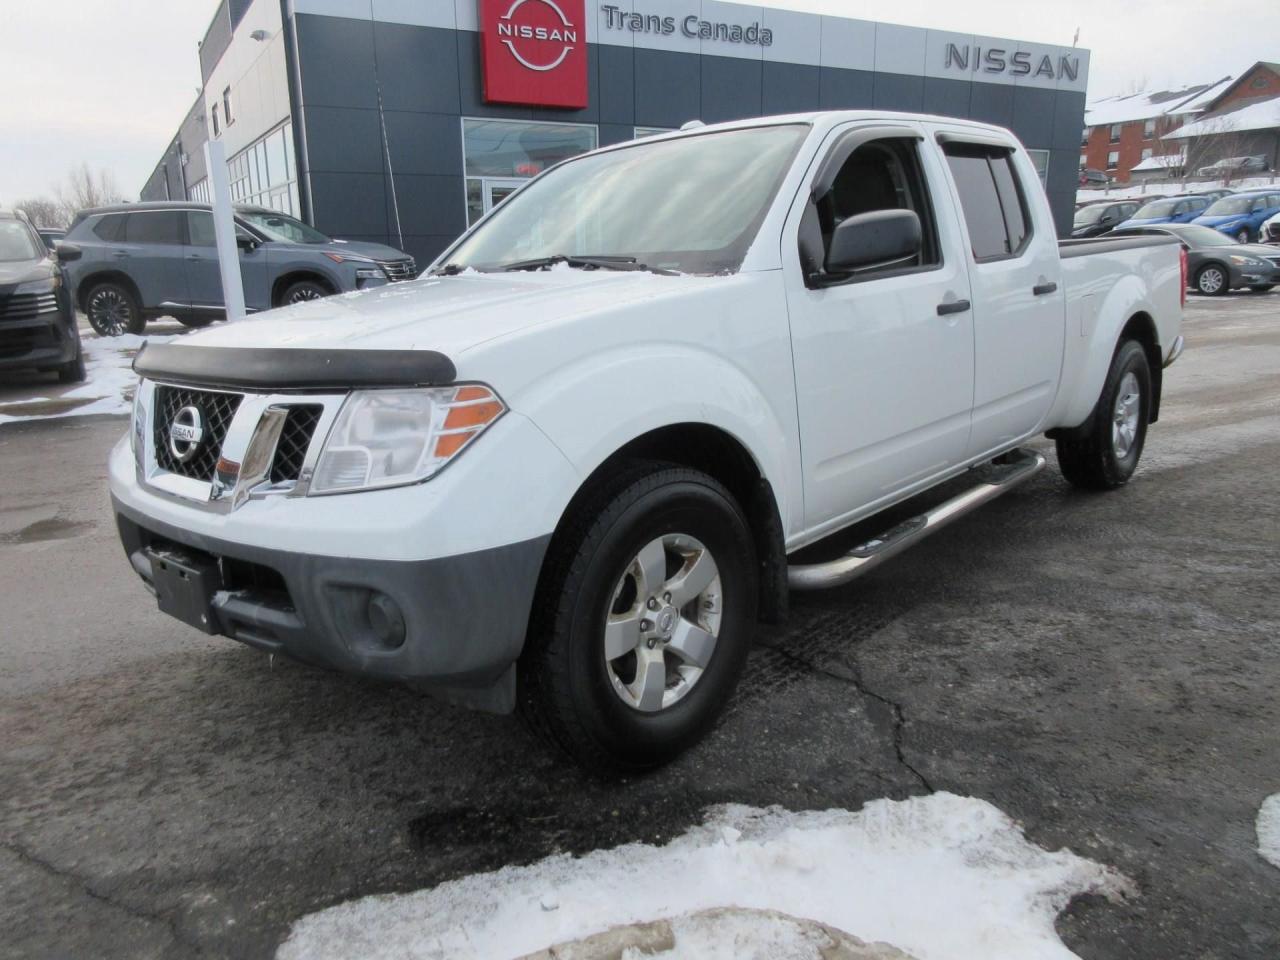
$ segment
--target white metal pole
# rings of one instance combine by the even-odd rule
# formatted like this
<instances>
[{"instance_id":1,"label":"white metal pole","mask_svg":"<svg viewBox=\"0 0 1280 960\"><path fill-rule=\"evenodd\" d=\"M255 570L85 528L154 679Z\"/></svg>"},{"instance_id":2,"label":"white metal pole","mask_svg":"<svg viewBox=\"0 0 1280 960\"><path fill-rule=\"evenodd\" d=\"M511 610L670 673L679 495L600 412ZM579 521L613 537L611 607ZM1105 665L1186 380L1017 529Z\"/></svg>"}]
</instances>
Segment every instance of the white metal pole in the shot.
<instances>
[{"instance_id":1,"label":"white metal pole","mask_svg":"<svg viewBox=\"0 0 1280 960\"><path fill-rule=\"evenodd\" d=\"M244 295L224 145L220 141L210 140L205 142L204 149L212 200L212 211L227 320L237 320L245 315Z\"/></svg>"}]
</instances>

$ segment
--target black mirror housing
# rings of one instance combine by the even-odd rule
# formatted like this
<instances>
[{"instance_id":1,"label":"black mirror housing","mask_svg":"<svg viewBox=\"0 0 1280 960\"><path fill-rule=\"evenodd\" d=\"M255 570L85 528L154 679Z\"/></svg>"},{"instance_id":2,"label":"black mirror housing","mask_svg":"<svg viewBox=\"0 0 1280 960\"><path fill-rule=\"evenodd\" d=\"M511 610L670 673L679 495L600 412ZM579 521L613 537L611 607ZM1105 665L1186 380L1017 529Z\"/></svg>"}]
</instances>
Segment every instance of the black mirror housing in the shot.
<instances>
[{"instance_id":1,"label":"black mirror housing","mask_svg":"<svg viewBox=\"0 0 1280 960\"><path fill-rule=\"evenodd\" d=\"M53 252L55 257L59 262L64 263L80 260L82 256L82 251L80 247L75 244L62 241L56 241Z\"/></svg>"},{"instance_id":2,"label":"black mirror housing","mask_svg":"<svg viewBox=\"0 0 1280 960\"><path fill-rule=\"evenodd\" d=\"M236 239L237 246L242 250L251 251L257 248L258 244L255 238L249 235L237 232Z\"/></svg>"},{"instance_id":3,"label":"black mirror housing","mask_svg":"<svg viewBox=\"0 0 1280 960\"><path fill-rule=\"evenodd\" d=\"M877 267L886 267L901 264L919 255L922 248L922 229L920 219L914 211L899 209L873 211L849 217L837 225L830 238L824 264L827 274L848 274Z\"/></svg>"}]
</instances>

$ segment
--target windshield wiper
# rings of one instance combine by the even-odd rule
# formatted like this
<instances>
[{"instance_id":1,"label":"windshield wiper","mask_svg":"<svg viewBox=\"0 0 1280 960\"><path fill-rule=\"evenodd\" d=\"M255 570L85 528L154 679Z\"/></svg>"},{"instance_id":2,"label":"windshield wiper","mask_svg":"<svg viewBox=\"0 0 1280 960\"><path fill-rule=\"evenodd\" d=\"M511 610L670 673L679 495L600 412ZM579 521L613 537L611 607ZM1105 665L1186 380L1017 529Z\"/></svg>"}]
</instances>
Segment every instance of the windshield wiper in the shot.
<instances>
[{"instance_id":1,"label":"windshield wiper","mask_svg":"<svg viewBox=\"0 0 1280 960\"><path fill-rule=\"evenodd\" d=\"M446 276L452 276L457 275L463 272L465 268L459 264L455 263L449 263L432 271L430 275L437 276L443 275Z\"/></svg>"},{"instance_id":2,"label":"windshield wiper","mask_svg":"<svg viewBox=\"0 0 1280 960\"><path fill-rule=\"evenodd\" d=\"M674 271L653 267L637 262L636 257L624 256L586 255L569 255L559 254L550 256L513 262L501 265L499 269L505 271L538 270L562 263L574 268L591 269L604 269L628 271L640 270L674 276Z\"/></svg>"}]
</instances>

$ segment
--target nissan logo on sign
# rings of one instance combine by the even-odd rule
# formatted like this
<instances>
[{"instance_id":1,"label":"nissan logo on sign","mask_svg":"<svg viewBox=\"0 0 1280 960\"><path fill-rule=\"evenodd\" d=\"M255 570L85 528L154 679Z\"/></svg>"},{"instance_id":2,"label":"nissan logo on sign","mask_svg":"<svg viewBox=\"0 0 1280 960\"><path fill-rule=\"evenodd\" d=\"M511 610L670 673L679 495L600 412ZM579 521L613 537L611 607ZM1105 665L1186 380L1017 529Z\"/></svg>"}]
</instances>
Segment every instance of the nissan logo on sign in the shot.
<instances>
[{"instance_id":1,"label":"nissan logo on sign","mask_svg":"<svg viewBox=\"0 0 1280 960\"><path fill-rule=\"evenodd\" d=\"M511 103L580 109L588 105L587 52L584 0L480 0L480 21L484 100L488 102Z\"/></svg>"}]
</instances>

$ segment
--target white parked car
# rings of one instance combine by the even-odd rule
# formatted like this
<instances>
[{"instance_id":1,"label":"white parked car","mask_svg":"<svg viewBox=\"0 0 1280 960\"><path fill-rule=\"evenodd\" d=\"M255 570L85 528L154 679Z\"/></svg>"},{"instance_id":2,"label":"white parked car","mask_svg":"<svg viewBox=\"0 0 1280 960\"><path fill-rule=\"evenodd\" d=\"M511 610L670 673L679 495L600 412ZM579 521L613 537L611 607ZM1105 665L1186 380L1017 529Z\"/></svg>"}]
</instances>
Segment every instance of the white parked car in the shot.
<instances>
[{"instance_id":1,"label":"white parked car","mask_svg":"<svg viewBox=\"0 0 1280 960\"><path fill-rule=\"evenodd\" d=\"M110 455L110 486L126 553L165 611L206 632L355 673L411 682L481 708L523 711L549 739L592 768L633 771L663 762L701 738L724 708L745 662L755 622L783 617L789 591L841 584L952 519L1033 475L1045 461L1020 445L1048 432L1070 482L1101 491L1130 480L1160 406L1162 368L1178 357L1185 268L1173 238L1060 241L1030 158L1009 131L968 121L881 112L840 112L741 121L622 144L564 162L531 181L460 238L419 281L287 308L144 349L131 432ZM828 563L790 564L797 550L960 475L971 479L965 492Z\"/></svg>"},{"instance_id":2,"label":"white parked car","mask_svg":"<svg viewBox=\"0 0 1280 960\"><path fill-rule=\"evenodd\" d=\"M1264 222L1259 231L1259 238L1260 242L1273 243L1280 243L1280 212Z\"/></svg>"}]
</instances>

